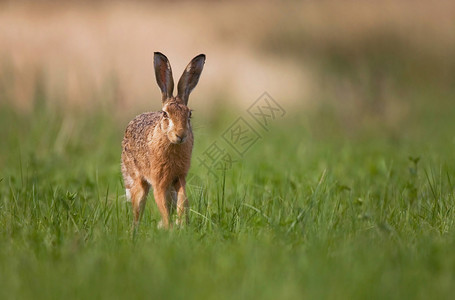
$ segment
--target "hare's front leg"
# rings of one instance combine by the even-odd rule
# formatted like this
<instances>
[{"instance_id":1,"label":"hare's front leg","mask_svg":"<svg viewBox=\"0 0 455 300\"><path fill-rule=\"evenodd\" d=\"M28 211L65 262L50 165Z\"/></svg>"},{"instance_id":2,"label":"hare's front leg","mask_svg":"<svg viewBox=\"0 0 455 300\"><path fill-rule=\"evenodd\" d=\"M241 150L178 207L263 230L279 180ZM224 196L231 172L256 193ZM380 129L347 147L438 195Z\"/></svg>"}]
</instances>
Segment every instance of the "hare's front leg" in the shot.
<instances>
[{"instance_id":1,"label":"hare's front leg","mask_svg":"<svg viewBox=\"0 0 455 300\"><path fill-rule=\"evenodd\" d=\"M129 194L131 198L133 210L134 218L134 226L137 226L142 215L146 202L146 198L149 191L150 187L149 183L143 180L138 179L134 182L130 188L127 187L127 194Z\"/></svg>"},{"instance_id":2,"label":"hare's front leg","mask_svg":"<svg viewBox=\"0 0 455 300\"><path fill-rule=\"evenodd\" d=\"M175 188L177 192L177 225L184 225L188 223L188 215L189 203L188 199L186 195L186 183L185 178L179 178L175 184Z\"/></svg>"},{"instance_id":3,"label":"hare's front leg","mask_svg":"<svg viewBox=\"0 0 455 300\"><path fill-rule=\"evenodd\" d=\"M157 186L154 190L154 198L160 212L162 219L158 227L162 227L168 230L169 226L169 207L166 198L167 190L166 188L161 186Z\"/></svg>"}]
</instances>

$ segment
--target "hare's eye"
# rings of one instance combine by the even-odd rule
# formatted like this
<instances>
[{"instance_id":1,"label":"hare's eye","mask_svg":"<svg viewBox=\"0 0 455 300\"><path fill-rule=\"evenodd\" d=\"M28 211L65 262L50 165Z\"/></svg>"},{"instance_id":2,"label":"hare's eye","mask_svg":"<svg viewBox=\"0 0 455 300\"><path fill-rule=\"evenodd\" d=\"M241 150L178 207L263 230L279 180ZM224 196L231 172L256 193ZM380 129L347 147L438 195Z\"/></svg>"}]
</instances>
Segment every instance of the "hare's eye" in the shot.
<instances>
[{"instance_id":1,"label":"hare's eye","mask_svg":"<svg viewBox=\"0 0 455 300\"><path fill-rule=\"evenodd\" d=\"M164 111L163 112L162 110L163 116L166 120L168 118L168 114Z\"/></svg>"}]
</instances>

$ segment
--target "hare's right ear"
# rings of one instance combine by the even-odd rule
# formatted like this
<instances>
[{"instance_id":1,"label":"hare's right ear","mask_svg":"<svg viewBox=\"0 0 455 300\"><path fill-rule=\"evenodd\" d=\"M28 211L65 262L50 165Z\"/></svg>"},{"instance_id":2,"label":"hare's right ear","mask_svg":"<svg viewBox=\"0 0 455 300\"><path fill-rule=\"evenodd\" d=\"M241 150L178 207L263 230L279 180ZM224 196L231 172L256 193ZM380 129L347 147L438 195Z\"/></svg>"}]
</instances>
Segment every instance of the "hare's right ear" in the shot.
<instances>
[{"instance_id":1,"label":"hare's right ear","mask_svg":"<svg viewBox=\"0 0 455 300\"><path fill-rule=\"evenodd\" d=\"M194 58L190 62L183 73L178 83L177 89L178 91L178 96L187 106L188 102L189 95L197 84L205 63L206 56L204 54L200 54Z\"/></svg>"},{"instance_id":2,"label":"hare's right ear","mask_svg":"<svg viewBox=\"0 0 455 300\"><path fill-rule=\"evenodd\" d=\"M156 79L158 85L162 93L162 101L163 103L169 98L173 97L174 82L171 68L170 64L166 56L159 52L154 52L154 64Z\"/></svg>"}]
</instances>

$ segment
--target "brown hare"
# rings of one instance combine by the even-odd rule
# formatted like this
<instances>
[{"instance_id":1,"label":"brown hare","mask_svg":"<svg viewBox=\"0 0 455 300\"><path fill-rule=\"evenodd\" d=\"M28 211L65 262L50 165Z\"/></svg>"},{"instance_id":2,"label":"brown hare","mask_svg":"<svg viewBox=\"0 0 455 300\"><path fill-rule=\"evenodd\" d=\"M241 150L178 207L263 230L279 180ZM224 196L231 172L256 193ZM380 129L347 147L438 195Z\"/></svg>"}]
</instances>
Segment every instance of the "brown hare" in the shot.
<instances>
[{"instance_id":1,"label":"brown hare","mask_svg":"<svg viewBox=\"0 0 455 300\"><path fill-rule=\"evenodd\" d=\"M154 64L156 80L162 94L162 111L143 113L132 120L127 126L122 143L122 160L121 169L125 186L127 199L131 201L134 215L134 227L137 226L142 214L150 187L152 185L155 200L162 217L160 225L165 228L169 228L170 224L169 216L171 207L175 202L177 207L177 224L182 224L188 222L188 201L185 190L186 178L190 165L194 139L190 122L191 112L187 105L190 94L197 84L205 62L205 55L201 54L192 59L184 71L178 83L177 90L177 96L173 97L174 84L171 66L166 56L158 52L154 52Z\"/></svg>"}]
</instances>

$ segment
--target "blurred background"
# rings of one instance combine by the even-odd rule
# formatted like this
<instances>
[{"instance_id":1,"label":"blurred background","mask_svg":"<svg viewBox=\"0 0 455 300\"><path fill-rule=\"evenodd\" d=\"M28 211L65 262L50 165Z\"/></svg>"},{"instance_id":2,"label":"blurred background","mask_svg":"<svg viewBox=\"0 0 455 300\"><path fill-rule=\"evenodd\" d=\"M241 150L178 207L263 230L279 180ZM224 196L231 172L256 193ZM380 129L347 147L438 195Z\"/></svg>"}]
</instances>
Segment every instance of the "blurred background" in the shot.
<instances>
[{"instance_id":1,"label":"blurred background","mask_svg":"<svg viewBox=\"0 0 455 300\"><path fill-rule=\"evenodd\" d=\"M39 99L66 108L86 110L102 102L108 109L123 115L161 107L153 70L152 59L154 51L161 51L170 58L175 78L179 76L190 59L201 52L207 54L207 61L201 81L190 102L193 109L214 110L219 103L247 108L264 90L286 107L308 109L328 103L348 130L366 119L384 122L393 127L409 116L412 107L423 100L428 106L449 104L442 100L452 97L455 78L455 3L451 1L398 1L251 1L212 2L208 1L127 1L4 1L0 3L0 102L10 104L20 111L31 111Z\"/></svg>"}]
</instances>

